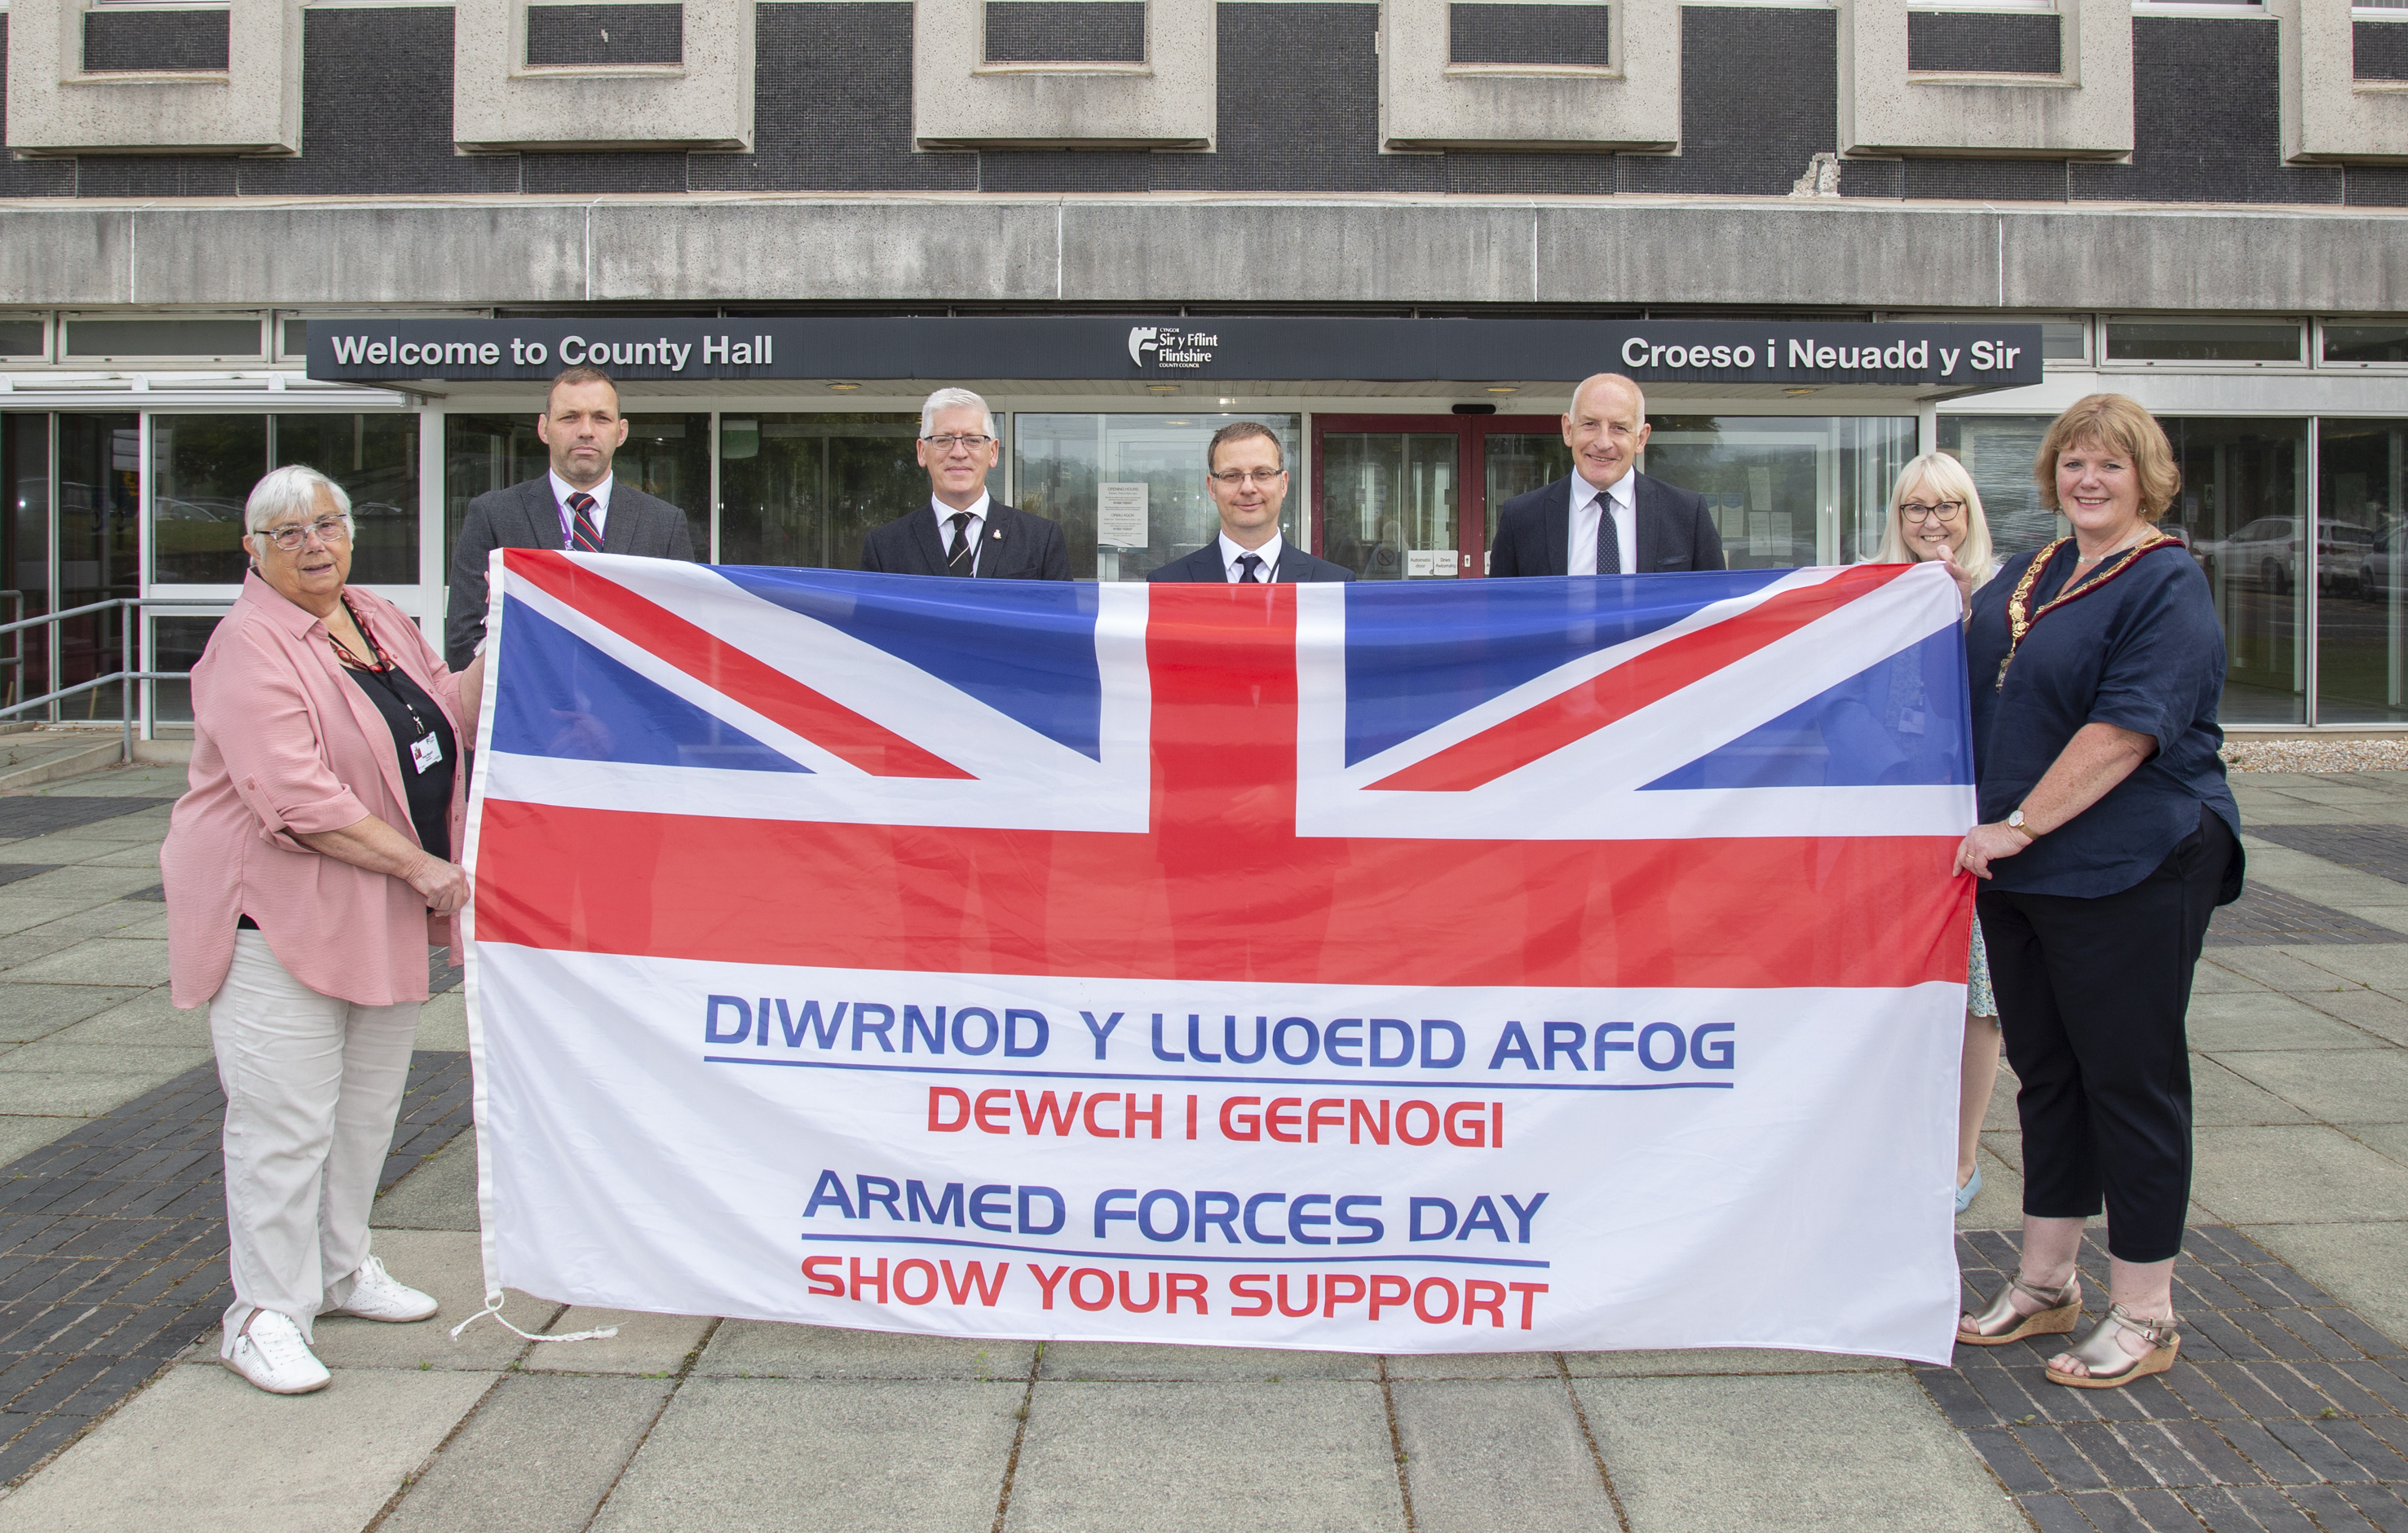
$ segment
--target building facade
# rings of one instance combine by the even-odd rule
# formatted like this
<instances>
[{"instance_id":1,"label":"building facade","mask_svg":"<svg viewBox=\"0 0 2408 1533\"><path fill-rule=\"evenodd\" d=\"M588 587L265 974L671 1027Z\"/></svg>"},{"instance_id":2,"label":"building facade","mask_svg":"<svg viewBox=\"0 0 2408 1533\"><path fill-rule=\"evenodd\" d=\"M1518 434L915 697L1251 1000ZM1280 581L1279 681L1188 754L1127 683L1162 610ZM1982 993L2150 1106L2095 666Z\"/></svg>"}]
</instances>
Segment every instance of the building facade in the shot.
<instances>
[{"instance_id":1,"label":"building facade","mask_svg":"<svg viewBox=\"0 0 2408 1533\"><path fill-rule=\"evenodd\" d=\"M68 622L7 665L10 701L111 670L129 638L148 669L186 667L240 580L239 504L265 467L308 462L347 484L361 516L354 575L439 630L449 541L474 494L540 472L537 378L602 345L634 426L618 472L684 509L715 561L850 566L864 531L925 497L910 451L919 397L940 381L987 394L1006 437L996 493L1066 524L1080 577L1135 579L1211 536L1200 445L1231 418L1271 423L1294 463L1289 534L1370 579L1480 579L1496 508L1568 469L1555 418L1584 372L1620 367L1649 384L1648 471L1709 494L1735 566L1834 563L1867 553L1898 465L1934 447L1969 462L2004 549L2055 536L2029 476L2046 420L2088 391L2130 393L2167 423L2186 475L2174 523L2213 583L2229 638L2228 724L2349 729L2408 722L2408 5L2321 0L1773 0L1699 6L1667 0L636 0L632 3L7 0L0 170L0 460L10 605L29 616L120 595L148 600L129 632L114 611ZM144 687L146 728L172 734L188 710L179 683ZM60 714L115 718L115 697L88 693ZM1962 359L1904 365L1916 336Z\"/></svg>"}]
</instances>

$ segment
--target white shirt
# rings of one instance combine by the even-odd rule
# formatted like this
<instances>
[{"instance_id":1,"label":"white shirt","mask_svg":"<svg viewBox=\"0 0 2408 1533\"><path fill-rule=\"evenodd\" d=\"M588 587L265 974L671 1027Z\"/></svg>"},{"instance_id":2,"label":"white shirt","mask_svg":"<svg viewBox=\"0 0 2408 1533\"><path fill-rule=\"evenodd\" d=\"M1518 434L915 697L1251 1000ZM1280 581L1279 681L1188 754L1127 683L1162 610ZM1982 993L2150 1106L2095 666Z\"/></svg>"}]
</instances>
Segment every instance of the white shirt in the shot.
<instances>
[{"instance_id":1,"label":"white shirt","mask_svg":"<svg viewBox=\"0 0 2408 1533\"><path fill-rule=\"evenodd\" d=\"M971 570L974 576L982 552L981 545L987 512L991 503L990 494L982 491L974 504L967 509L972 519L964 531L971 547ZM931 506L938 522L940 551L949 556L954 545L953 518L962 511L932 498Z\"/></svg>"},{"instance_id":2,"label":"white shirt","mask_svg":"<svg viewBox=\"0 0 2408 1533\"><path fill-rule=\"evenodd\" d=\"M562 528L562 545L565 550L572 547L574 518L566 498L578 491L553 470L548 474ZM592 496L595 504L590 516L598 536L607 533L607 520L614 475L607 475L598 484L584 493Z\"/></svg>"},{"instance_id":3,"label":"white shirt","mask_svg":"<svg viewBox=\"0 0 2408 1533\"><path fill-rule=\"evenodd\" d=\"M1636 571L1635 468L1630 470L1602 493L1577 472L1573 475L1567 573L1584 574L1596 571L1600 523L1599 500L1610 500L1619 555L1618 572L1628 573Z\"/></svg>"},{"instance_id":4,"label":"white shirt","mask_svg":"<svg viewBox=\"0 0 2408 1533\"><path fill-rule=\"evenodd\" d=\"M1275 580L1278 564L1283 549L1283 538L1277 531L1258 549L1248 550L1233 541L1225 530L1218 536L1218 545L1227 580L1232 583L1241 583L1243 573L1240 559L1250 552L1263 560L1256 573L1256 580L1267 583Z\"/></svg>"}]
</instances>

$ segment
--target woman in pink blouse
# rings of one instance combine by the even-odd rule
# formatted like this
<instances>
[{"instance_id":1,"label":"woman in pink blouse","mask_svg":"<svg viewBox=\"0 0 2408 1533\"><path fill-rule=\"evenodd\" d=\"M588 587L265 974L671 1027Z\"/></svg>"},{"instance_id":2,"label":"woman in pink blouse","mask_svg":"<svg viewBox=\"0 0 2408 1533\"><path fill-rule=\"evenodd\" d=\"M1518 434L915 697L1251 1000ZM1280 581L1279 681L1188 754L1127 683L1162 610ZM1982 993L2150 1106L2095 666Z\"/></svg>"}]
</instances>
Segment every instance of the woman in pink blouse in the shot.
<instances>
[{"instance_id":1,"label":"woman in pink blouse","mask_svg":"<svg viewBox=\"0 0 2408 1533\"><path fill-rule=\"evenodd\" d=\"M292 1395L325 1387L331 1377L310 1350L315 1316L334 1312L394 1323L427 1319L437 1301L390 1277L369 1249L368 1212L399 1109L427 981L427 946L447 941L470 885L453 858L464 828L466 781L456 769L480 705L481 660L455 676L394 604L345 585L351 561L351 520L346 493L316 470L294 466L268 473L248 498L243 546L252 563L239 596L192 673L195 737L188 793L176 805L161 856L169 917L172 1000L182 1009L207 1004L226 1105L223 1147L234 1301L224 1313L222 1360L263 1390Z\"/></svg>"}]
</instances>

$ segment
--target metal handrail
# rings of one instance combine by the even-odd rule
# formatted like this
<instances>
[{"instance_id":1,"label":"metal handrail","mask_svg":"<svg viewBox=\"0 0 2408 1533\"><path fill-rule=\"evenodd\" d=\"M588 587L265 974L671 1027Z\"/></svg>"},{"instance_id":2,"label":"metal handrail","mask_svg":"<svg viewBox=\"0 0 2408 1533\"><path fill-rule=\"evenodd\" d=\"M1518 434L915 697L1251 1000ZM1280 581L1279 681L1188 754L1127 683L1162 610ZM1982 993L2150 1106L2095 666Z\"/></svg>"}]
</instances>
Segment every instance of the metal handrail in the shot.
<instances>
[{"instance_id":1,"label":"metal handrail","mask_svg":"<svg viewBox=\"0 0 2408 1533\"><path fill-rule=\"evenodd\" d=\"M134 660L134 622L121 623L121 664L118 670L0 708L0 719L114 683L127 683L121 688L122 761L134 760L135 682L190 679L190 671L136 670ZM38 626L56 624L76 618L118 609L136 612L146 607L177 608L204 608L224 604L194 598L151 596L110 598L0 625L0 634L12 636ZM17 597L17 610L22 611L22 593L0 591L0 596ZM17 642L17 662L22 663L22 642Z\"/></svg>"}]
</instances>

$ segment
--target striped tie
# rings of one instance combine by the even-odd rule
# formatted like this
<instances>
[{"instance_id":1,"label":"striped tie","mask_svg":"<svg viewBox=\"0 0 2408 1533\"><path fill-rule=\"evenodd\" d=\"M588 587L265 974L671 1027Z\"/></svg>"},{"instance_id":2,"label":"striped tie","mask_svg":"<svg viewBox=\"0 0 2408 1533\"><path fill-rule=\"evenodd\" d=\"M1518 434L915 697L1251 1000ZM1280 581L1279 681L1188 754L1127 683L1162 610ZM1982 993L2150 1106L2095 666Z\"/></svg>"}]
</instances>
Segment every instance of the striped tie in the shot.
<instances>
[{"instance_id":1,"label":"striped tie","mask_svg":"<svg viewBox=\"0 0 2408 1533\"><path fill-rule=\"evenodd\" d=\"M591 516L597 504L591 494L581 492L574 492L566 497L566 503L572 513L573 524L568 549L572 552L603 552L602 534Z\"/></svg>"},{"instance_id":2,"label":"striped tie","mask_svg":"<svg viewBox=\"0 0 2408 1533\"><path fill-rule=\"evenodd\" d=\"M953 539L948 554L947 573L953 576L968 577L974 575L976 549L969 534L970 523L974 519L970 512L959 512L948 519L953 530Z\"/></svg>"}]
</instances>

